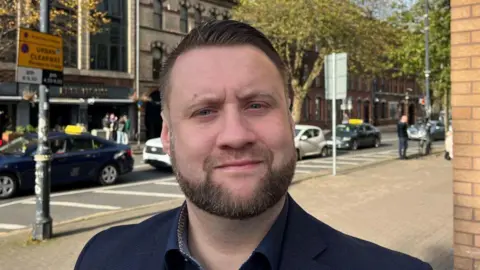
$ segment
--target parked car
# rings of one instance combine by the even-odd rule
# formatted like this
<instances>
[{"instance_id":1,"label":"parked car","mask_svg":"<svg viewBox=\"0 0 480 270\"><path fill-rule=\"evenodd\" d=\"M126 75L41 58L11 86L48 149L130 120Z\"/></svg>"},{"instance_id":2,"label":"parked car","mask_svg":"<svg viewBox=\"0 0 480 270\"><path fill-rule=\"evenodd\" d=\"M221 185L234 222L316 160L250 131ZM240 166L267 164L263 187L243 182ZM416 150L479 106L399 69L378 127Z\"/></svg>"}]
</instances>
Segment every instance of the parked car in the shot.
<instances>
[{"instance_id":1,"label":"parked car","mask_svg":"<svg viewBox=\"0 0 480 270\"><path fill-rule=\"evenodd\" d=\"M341 124L336 126L336 138L335 142L337 149L356 150L362 147L379 147L381 144L381 140L382 136L380 131L374 126L357 119L350 119L348 124ZM329 148L332 148L333 142L332 137L333 133L330 133L328 137L327 136L328 141L327 143Z\"/></svg>"},{"instance_id":2,"label":"parked car","mask_svg":"<svg viewBox=\"0 0 480 270\"><path fill-rule=\"evenodd\" d=\"M155 138L147 141L143 150L143 162L150 165L158 170L167 169L171 168L171 163L170 156L166 153L165 153L163 149L163 145L160 138Z\"/></svg>"},{"instance_id":3,"label":"parked car","mask_svg":"<svg viewBox=\"0 0 480 270\"><path fill-rule=\"evenodd\" d=\"M82 132L53 132L48 134L48 144L52 152L51 167L51 186L74 183L75 182L95 180L102 185L110 185L115 184L119 176L133 171L134 162L129 145L122 145ZM19 190L28 189L33 189L35 185L35 157L37 146L37 134L32 133L15 139L0 148L0 199L13 197Z\"/></svg>"},{"instance_id":4,"label":"parked car","mask_svg":"<svg viewBox=\"0 0 480 270\"><path fill-rule=\"evenodd\" d=\"M436 140L444 140L445 138L445 127L444 123L440 121L433 120L429 122L432 124L431 129L431 139L435 141ZM415 124L410 126L407 130L407 132L409 140L419 140L423 137L425 136L425 128L423 123L417 123Z\"/></svg>"},{"instance_id":5,"label":"parked car","mask_svg":"<svg viewBox=\"0 0 480 270\"><path fill-rule=\"evenodd\" d=\"M300 160L308 156L318 155L325 156L327 155L328 151L326 147L326 142L324 134L321 128L315 126L307 125L295 125L295 145L297 153L297 159Z\"/></svg>"}]
</instances>

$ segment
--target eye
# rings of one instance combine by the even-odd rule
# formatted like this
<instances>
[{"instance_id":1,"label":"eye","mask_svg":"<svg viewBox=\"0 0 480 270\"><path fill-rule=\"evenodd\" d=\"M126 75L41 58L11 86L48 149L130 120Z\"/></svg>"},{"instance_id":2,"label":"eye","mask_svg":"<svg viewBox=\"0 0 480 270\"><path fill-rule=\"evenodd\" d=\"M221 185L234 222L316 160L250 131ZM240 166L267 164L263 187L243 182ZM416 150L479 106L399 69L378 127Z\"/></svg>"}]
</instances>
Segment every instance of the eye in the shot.
<instances>
[{"instance_id":1,"label":"eye","mask_svg":"<svg viewBox=\"0 0 480 270\"><path fill-rule=\"evenodd\" d=\"M213 110L211 109L201 109L194 113L194 116L198 116L203 117L211 115L213 112Z\"/></svg>"},{"instance_id":2,"label":"eye","mask_svg":"<svg viewBox=\"0 0 480 270\"><path fill-rule=\"evenodd\" d=\"M257 103L259 102L255 103L251 103L248 105L248 109L261 109L265 107L266 107L266 105L261 103Z\"/></svg>"}]
</instances>

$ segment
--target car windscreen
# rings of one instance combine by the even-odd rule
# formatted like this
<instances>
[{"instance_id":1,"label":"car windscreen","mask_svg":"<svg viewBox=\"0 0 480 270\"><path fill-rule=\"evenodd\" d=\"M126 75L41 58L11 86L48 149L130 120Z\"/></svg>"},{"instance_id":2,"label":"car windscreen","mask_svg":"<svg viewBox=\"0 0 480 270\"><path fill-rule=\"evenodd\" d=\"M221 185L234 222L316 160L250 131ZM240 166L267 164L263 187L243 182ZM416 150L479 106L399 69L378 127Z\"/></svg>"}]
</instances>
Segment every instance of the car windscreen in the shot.
<instances>
[{"instance_id":1,"label":"car windscreen","mask_svg":"<svg viewBox=\"0 0 480 270\"><path fill-rule=\"evenodd\" d=\"M3 146L0 147L0 154L21 154L25 153L28 149L37 145L37 138L32 138L20 137L13 140L7 144Z\"/></svg>"},{"instance_id":2,"label":"car windscreen","mask_svg":"<svg viewBox=\"0 0 480 270\"><path fill-rule=\"evenodd\" d=\"M297 135L303 130L299 129L295 129L295 137L299 136Z\"/></svg>"},{"instance_id":3,"label":"car windscreen","mask_svg":"<svg viewBox=\"0 0 480 270\"><path fill-rule=\"evenodd\" d=\"M336 130L336 136L351 136L353 132L357 130L357 127L352 125L337 125Z\"/></svg>"}]
</instances>

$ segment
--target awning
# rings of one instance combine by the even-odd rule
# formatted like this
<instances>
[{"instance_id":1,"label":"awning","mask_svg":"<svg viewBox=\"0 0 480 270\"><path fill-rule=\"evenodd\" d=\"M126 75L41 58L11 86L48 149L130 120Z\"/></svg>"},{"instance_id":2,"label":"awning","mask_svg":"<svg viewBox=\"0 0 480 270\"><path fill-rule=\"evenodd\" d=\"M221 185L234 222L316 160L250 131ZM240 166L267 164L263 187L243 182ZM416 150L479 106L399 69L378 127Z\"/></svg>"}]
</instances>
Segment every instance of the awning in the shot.
<instances>
[{"instance_id":1,"label":"awning","mask_svg":"<svg viewBox=\"0 0 480 270\"><path fill-rule=\"evenodd\" d=\"M95 103L133 103L133 101L129 99L99 99L96 98L92 99L94 102Z\"/></svg>"},{"instance_id":2,"label":"awning","mask_svg":"<svg viewBox=\"0 0 480 270\"><path fill-rule=\"evenodd\" d=\"M18 96L0 96L0 100L14 101L18 101L22 100L22 97Z\"/></svg>"}]
</instances>

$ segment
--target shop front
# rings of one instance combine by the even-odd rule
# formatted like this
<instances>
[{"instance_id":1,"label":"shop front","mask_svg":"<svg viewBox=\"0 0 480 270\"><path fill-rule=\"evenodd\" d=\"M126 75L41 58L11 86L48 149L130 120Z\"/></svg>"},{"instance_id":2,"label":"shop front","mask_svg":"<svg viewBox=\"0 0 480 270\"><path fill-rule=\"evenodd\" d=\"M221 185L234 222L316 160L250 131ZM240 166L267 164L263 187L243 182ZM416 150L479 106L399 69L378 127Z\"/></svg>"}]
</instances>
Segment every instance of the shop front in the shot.
<instances>
[{"instance_id":1,"label":"shop front","mask_svg":"<svg viewBox=\"0 0 480 270\"><path fill-rule=\"evenodd\" d=\"M115 86L108 86L100 84L66 84L62 87L51 87L49 91L50 95L50 113L49 117L51 129L60 129L68 125L77 124L83 124L89 130L102 128L102 118L107 114L113 114L119 117L124 115L132 119L135 117L135 106L129 98L133 90L132 88ZM38 123L38 107L36 102L30 102L30 106L22 108L22 114L29 116L29 124L35 127ZM30 91L38 91L38 87L30 86Z\"/></svg>"},{"instance_id":2,"label":"shop front","mask_svg":"<svg viewBox=\"0 0 480 270\"><path fill-rule=\"evenodd\" d=\"M16 126L17 116L17 105L21 98L17 94L17 89L16 84L8 83L0 83L0 134L8 130L14 130Z\"/></svg>"}]
</instances>

